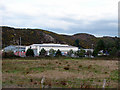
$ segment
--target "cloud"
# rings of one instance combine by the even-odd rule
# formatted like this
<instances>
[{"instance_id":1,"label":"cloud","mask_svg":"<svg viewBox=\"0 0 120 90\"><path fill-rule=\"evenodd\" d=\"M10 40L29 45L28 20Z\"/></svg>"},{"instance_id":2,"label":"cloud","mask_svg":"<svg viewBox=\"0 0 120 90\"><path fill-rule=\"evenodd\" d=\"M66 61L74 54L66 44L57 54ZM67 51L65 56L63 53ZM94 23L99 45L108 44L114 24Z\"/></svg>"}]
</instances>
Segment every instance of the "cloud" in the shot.
<instances>
[{"instance_id":1,"label":"cloud","mask_svg":"<svg viewBox=\"0 0 120 90\"><path fill-rule=\"evenodd\" d=\"M59 33L61 33L61 32L65 34L69 33L70 35L78 33L87 33L97 36L117 36L118 34L118 30L116 24L117 26L117 21L115 20L102 20L98 21L95 21L91 23L88 25L84 24L82 20L80 23L80 21L76 21L76 26L70 26L70 28L66 31L62 29L57 29L58 34ZM50 29L55 31L56 29L52 28ZM79 22L80 24L77 23ZM75 21L74 22L75 24Z\"/></svg>"},{"instance_id":2,"label":"cloud","mask_svg":"<svg viewBox=\"0 0 120 90\"><path fill-rule=\"evenodd\" d=\"M73 33L82 32L86 32L96 34L100 32L96 30L100 28L101 28L102 31L106 32L106 36L107 35L111 35L113 36L117 34L113 34L112 31L116 33L117 33L117 25L118 9L117 11L118 5L118 0L106 0L102 1L98 0L2 0L0 3L0 13L2 13L2 16L0 14L0 18L1 17L3 17L3 21L1 25L7 25L17 27L39 28L47 29L51 29L56 32L69 34ZM111 30L111 34L109 33L109 29ZM104 35L105 33L101 33L101 35Z\"/></svg>"}]
</instances>

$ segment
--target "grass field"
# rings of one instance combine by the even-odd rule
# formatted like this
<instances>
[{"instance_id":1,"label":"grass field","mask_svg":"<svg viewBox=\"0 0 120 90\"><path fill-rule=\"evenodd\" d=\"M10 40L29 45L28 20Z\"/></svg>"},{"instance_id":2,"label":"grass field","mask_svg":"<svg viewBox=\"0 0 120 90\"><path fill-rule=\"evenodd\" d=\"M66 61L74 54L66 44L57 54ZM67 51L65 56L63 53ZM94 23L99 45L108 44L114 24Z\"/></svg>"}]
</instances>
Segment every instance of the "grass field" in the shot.
<instances>
[{"instance_id":1,"label":"grass field","mask_svg":"<svg viewBox=\"0 0 120 90\"><path fill-rule=\"evenodd\" d=\"M96 88L102 88L103 83L104 79L106 79L106 83L105 87L108 88L117 88L118 86L118 61L114 60L111 61L107 60L94 60L76 59L56 59L52 60L46 59L31 60L15 59L4 59L2 62L2 84L3 88L41 88L41 80L44 75L45 78L44 85L47 86L54 88Z\"/></svg>"}]
</instances>

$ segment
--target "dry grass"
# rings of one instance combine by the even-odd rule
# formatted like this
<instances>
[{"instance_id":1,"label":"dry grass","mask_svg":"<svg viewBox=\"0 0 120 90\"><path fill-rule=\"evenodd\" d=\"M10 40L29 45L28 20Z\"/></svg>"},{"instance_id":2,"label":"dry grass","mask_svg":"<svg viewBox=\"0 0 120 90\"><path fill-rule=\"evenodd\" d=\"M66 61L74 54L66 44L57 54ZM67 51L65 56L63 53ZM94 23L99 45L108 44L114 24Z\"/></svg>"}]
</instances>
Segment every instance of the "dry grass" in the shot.
<instances>
[{"instance_id":1,"label":"dry grass","mask_svg":"<svg viewBox=\"0 0 120 90\"><path fill-rule=\"evenodd\" d=\"M3 74L2 76L3 88L15 87L20 87L29 88L27 87L35 88L33 87L39 88L41 87L41 83L40 82L42 77L45 76L45 85L49 85L52 87L56 87L75 88L97 88L95 87L101 88L103 83L103 80L106 79L107 81L106 88L116 88L118 84L118 61L114 61L98 60L78 60L80 59L74 60L63 60L59 59L53 60L47 60L41 59L43 60L3 60L3 66L2 68Z\"/></svg>"}]
</instances>

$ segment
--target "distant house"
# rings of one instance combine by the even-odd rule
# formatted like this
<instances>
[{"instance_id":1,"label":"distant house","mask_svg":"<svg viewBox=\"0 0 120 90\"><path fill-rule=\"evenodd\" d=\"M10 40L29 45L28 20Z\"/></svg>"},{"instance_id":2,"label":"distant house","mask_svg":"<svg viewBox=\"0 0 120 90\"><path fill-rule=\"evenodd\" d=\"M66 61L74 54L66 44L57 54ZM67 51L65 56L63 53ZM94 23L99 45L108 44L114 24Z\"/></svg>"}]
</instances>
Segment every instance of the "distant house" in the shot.
<instances>
[{"instance_id":1,"label":"distant house","mask_svg":"<svg viewBox=\"0 0 120 90\"><path fill-rule=\"evenodd\" d=\"M84 48L85 52L90 51L93 53L93 49L85 49Z\"/></svg>"},{"instance_id":2,"label":"distant house","mask_svg":"<svg viewBox=\"0 0 120 90\"><path fill-rule=\"evenodd\" d=\"M2 50L5 52L11 52L9 51L14 52L15 55L24 56L25 56L26 46L13 45L11 45L6 47Z\"/></svg>"},{"instance_id":3,"label":"distant house","mask_svg":"<svg viewBox=\"0 0 120 90\"><path fill-rule=\"evenodd\" d=\"M106 55L104 56L109 55L108 51L106 49L105 53L104 50L100 50L98 53L98 56L101 56Z\"/></svg>"},{"instance_id":4,"label":"distant house","mask_svg":"<svg viewBox=\"0 0 120 90\"><path fill-rule=\"evenodd\" d=\"M8 46L4 48L4 52L5 52L14 51L12 52L21 51L25 51L26 46L21 46L15 45L12 45Z\"/></svg>"}]
</instances>

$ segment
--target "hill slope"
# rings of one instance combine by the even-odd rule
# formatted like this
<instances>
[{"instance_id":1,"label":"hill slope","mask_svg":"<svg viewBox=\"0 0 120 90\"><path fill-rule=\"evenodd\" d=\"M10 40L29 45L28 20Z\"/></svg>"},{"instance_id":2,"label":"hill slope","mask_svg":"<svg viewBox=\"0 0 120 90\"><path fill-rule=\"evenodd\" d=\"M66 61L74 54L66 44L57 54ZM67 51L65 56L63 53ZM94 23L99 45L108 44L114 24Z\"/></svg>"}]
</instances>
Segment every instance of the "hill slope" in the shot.
<instances>
[{"instance_id":1,"label":"hill slope","mask_svg":"<svg viewBox=\"0 0 120 90\"><path fill-rule=\"evenodd\" d=\"M2 27L2 47L4 47L10 45L18 45L19 41L19 37L23 38L22 39L22 45L28 45L36 43L36 44L39 43L58 43L65 44L74 45L75 40L78 39L79 39L81 47L86 48L91 48L92 46L93 43L95 47L96 43L99 39L103 39L105 42L112 41L114 44L115 38L113 37L104 37L98 38L92 35L84 33L81 33L73 35L63 35L59 34L44 30L40 29L24 29L9 27Z\"/></svg>"}]
</instances>

